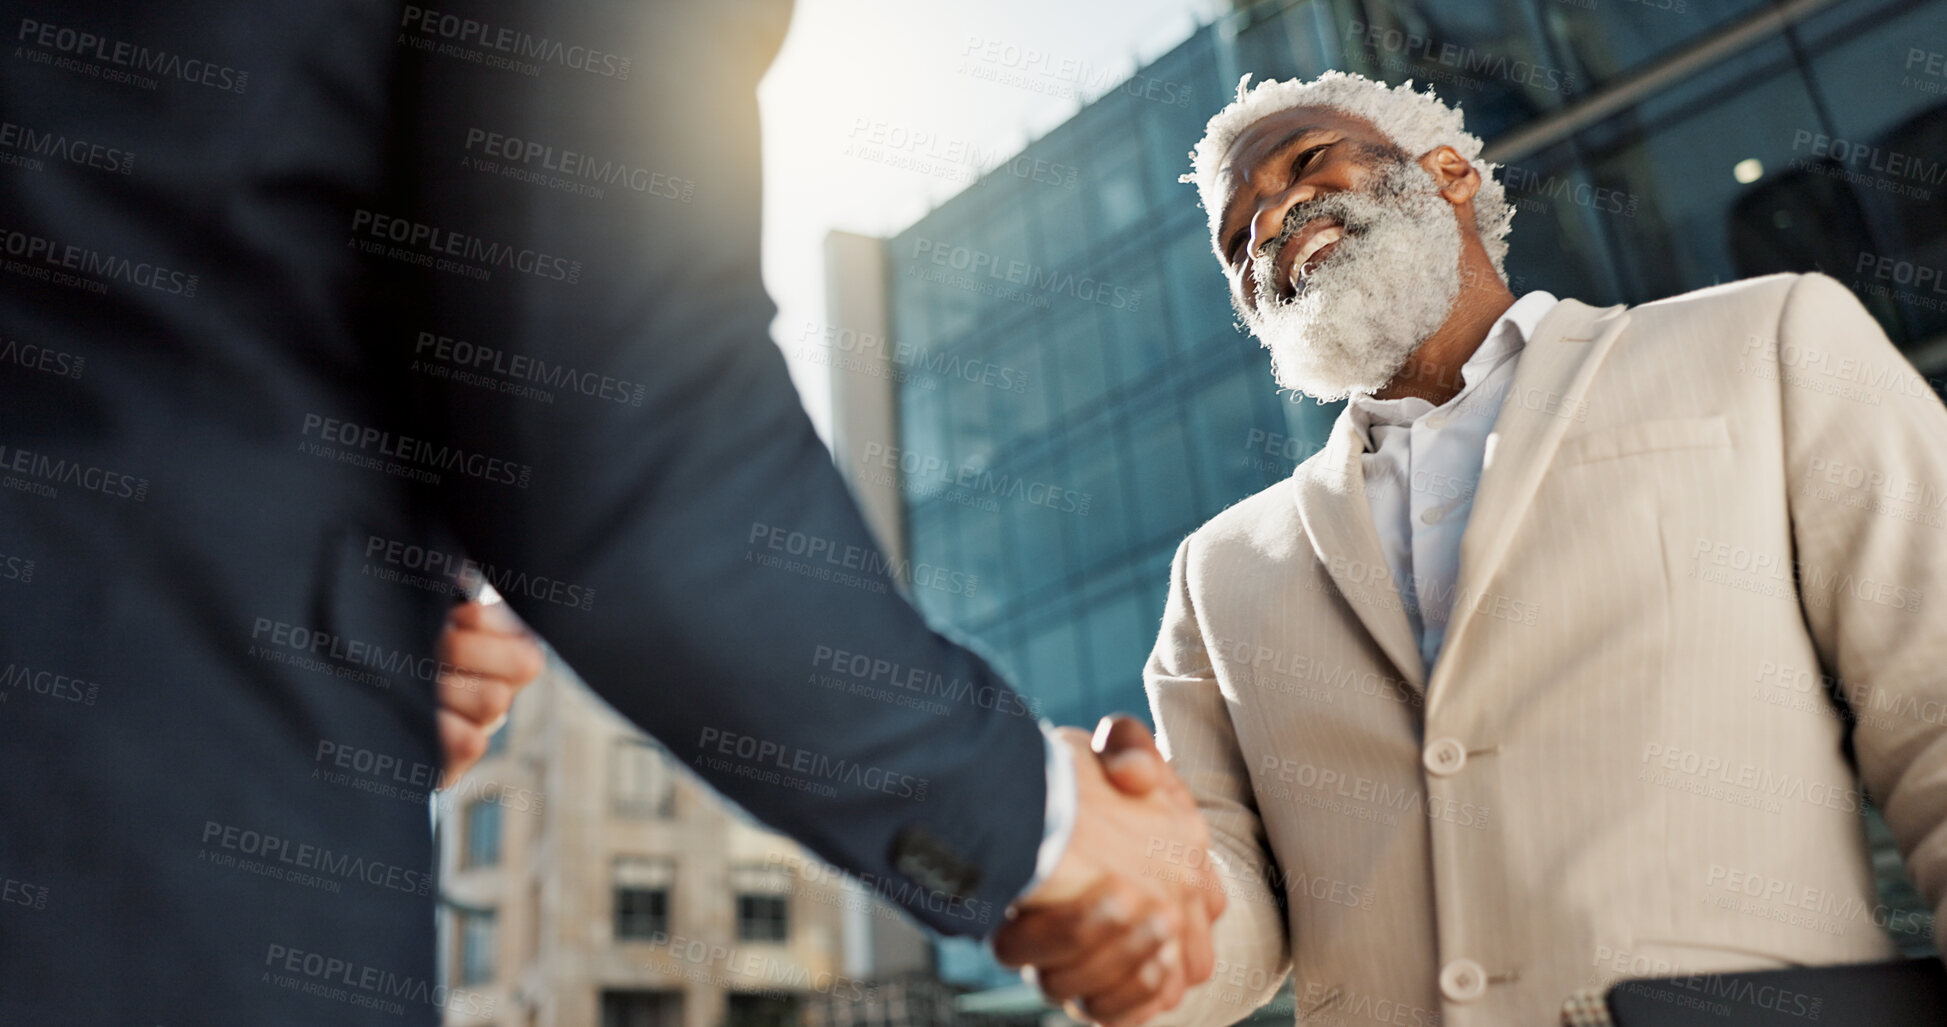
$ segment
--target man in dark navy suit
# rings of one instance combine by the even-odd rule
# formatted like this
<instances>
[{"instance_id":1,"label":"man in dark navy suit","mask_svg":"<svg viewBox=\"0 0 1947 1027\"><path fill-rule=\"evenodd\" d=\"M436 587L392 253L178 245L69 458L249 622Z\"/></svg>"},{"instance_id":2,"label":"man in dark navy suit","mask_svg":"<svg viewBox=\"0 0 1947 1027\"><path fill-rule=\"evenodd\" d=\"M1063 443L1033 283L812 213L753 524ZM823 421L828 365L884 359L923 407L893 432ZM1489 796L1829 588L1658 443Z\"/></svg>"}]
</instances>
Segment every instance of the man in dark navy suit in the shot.
<instances>
[{"instance_id":1,"label":"man in dark navy suit","mask_svg":"<svg viewBox=\"0 0 1947 1027\"><path fill-rule=\"evenodd\" d=\"M933 633L902 598L800 406L767 330L774 311L760 283L756 83L789 16L780 1L395 4L365 0L197 0L171 5L5 0L0 92L0 904L0 1023L431 1024L445 993L434 986L432 857L425 808L345 784L336 754L416 780L438 765L436 636L457 580L481 575L605 697L729 796L947 933L987 935L1010 905L1091 896L1123 924L1155 914L1128 944L1159 955L1115 1013L1138 1019L1209 974L1207 923L1222 903L1207 874L1174 883L1140 865L1159 840L1203 844L1203 826L1172 794L1116 793L1082 739L1044 735L1019 702L958 703L946 717L804 685L820 652L842 651L976 694L1012 695L982 660Z\"/></svg>"}]
</instances>

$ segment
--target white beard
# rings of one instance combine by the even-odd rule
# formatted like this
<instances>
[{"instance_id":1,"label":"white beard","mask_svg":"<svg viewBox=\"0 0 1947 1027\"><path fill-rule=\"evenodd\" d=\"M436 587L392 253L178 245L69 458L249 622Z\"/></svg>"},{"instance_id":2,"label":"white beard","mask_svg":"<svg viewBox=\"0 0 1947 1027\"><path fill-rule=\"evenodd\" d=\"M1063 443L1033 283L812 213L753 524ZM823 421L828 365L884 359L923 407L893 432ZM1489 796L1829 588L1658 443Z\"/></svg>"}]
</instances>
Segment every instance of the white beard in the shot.
<instances>
[{"instance_id":1,"label":"white beard","mask_svg":"<svg viewBox=\"0 0 1947 1027\"><path fill-rule=\"evenodd\" d=\"M1386 166L1370 192L1331 194L1295 207L1288 214L1280 236L1254 259L1257 310L1235 302L1243 322L1269 351L1278 384L1326 402L1379 391L1401 370L1410 356L1447 318L1459 293L1461 237L1453 207L1441 197L1433 177L1415 162L1402 161ZM1297 297L1287 301L1278 295L1276 261L1297 230L1319 215L1337 218L1347 231L1328 260L1306 278Z\"/></svg>"}]
</instances>

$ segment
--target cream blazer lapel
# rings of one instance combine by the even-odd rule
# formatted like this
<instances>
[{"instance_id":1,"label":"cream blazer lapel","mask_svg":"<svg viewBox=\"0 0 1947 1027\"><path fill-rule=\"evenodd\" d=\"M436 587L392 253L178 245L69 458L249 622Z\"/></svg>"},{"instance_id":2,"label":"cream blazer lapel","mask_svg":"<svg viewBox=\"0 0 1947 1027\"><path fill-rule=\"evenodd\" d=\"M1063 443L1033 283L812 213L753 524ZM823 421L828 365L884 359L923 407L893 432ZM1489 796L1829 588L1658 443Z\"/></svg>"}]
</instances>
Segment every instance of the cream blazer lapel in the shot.
<instances>
[{"instance_id":1,"label":"cream blazer lapel","mask_svg":"<svg viewBox=\"0 0 1947 1027\"><path fill-rule=\"evenodd\" d=\"M1510 543L1566 430L1584 401L1593 378L1630 319L1624 305L1598 309L1572 299L1561 300L1542 320L1525 345L1512 382L1485 446L1483 467L1468 525L1461 542L1461 559L1451 617L1442 650L1453 650L1466 643L1472 625L1495 599L1490 586L1509 549ZM1448 675L1435 673L1426 693L1429 710L1442 698Z\"/></svg>"},{"instance_id":2,"label":"cream blazer lapel","mask_svg":"<svg viewBox=\"0 0 1947 1027\"><path fill-rule=\"evenodd\" d=\"M1363 483L1362 444L1347 412L1340 413L1326 447L1318 456L1301 464L1294 475L1296 505L1313 550L1380 649L1396 667L1400 678L1424 693L1425 674L1418 648L1374 525Z\"/></svg>"}]
</instances>

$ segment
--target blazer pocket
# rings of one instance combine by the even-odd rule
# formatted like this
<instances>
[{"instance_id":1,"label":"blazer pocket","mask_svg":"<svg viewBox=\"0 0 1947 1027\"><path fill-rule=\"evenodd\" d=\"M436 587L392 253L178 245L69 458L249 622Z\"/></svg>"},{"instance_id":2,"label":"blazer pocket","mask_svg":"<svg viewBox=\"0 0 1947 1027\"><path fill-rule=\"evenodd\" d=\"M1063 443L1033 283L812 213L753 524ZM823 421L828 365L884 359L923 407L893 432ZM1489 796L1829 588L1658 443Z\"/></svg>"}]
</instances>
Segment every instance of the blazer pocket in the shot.
<instances>
[{"instance_id":1,"label":"blazer pocket","mask_svg":"<svg viewBox=\"0 0 1947 1027\"><path fill-rule=\"evenodd\" d=\"M1576 436L1564 441L1562 459L1567 464L1588 463L1659 451L1694 448L1731 447L1731 441L1725 417L1718 415L1704 418L1681 418L1640 421Z\"/></svg>"}]
</instances>

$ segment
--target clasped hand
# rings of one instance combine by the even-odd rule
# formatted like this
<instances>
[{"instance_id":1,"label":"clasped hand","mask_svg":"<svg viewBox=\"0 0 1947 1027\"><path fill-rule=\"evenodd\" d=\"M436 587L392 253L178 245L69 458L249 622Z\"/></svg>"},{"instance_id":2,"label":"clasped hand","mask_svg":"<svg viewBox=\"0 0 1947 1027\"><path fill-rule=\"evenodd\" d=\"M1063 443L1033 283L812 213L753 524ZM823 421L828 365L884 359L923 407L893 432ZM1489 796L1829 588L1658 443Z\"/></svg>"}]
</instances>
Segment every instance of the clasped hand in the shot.
<instances>
[{"instance_id":1,"label":"clasped hand","mask_svg":"<svg viewBox=\"0 0 1947 1027\"><path fill-rule=\"evenodd\" d=\"M1066 1005L1071 1016L1112 1027L1131 1027L1179 1004L1187 988L1208 979L1213 971L1212 924L1225 908L1225 895L1207 857L1208 830L1187 787L1164 762L1146 728L1130 717L1104 718L1093 739L1077 729L1062 729L1062 739L1074 749L1078 794L1075 830L1059 866L1040 887L1010 909L1008 922L994 935L994 952L1006 966L1028 967L1046 998Z\"/></svg>"}]
</instances>

